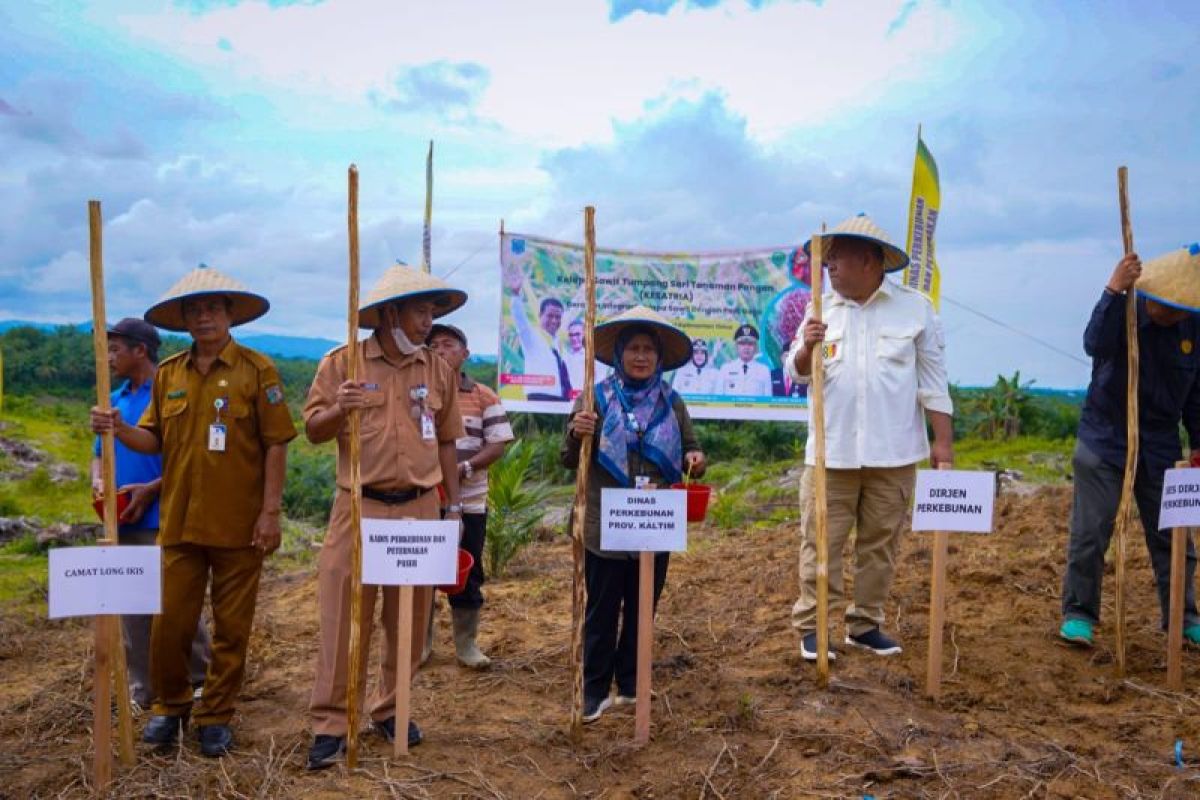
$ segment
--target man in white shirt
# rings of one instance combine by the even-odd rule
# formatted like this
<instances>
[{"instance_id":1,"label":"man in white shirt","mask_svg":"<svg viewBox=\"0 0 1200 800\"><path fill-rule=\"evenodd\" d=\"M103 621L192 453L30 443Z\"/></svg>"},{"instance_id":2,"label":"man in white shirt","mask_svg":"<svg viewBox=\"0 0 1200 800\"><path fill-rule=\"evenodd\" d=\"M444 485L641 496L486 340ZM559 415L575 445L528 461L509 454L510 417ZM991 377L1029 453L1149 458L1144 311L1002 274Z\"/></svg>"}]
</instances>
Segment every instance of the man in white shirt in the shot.
<instances>
[{"instance_id":1,"label":"man in white shirt","mask_svg":"<svg viewBox=\"0 0 1200 800\"><path fill-rule=\"evenodd\" d=\"M832 290L824 295L825 320L813 318L811 305L786 359L786 369L793 380L808 382L814 353L820 352L824 363L827 484L829 596L831 610L845 606L842 555L850 530L856 527L854 597L845 614L848 631L845 642L886 656L902 651L899 644L881 631L885 604L893 577L897 544L909 512L917 464L929 456L933 464L953 464L952 408L944 362L944 343L939 320L924 295L887 280L883 274L903 269L910 259L868 218L862 214L839 225L825 236L825 260ZM792 623L801 633L801 656L816 661L816 556L812 469L806 469L801 482L802 536L800 559L800 596L792 610ZM811 467L816 460L810 437L805 462ZM932 452L926 435L926 420L935 432Z\"/></svg>"},{"instance_id":2,"label":"man in white shirt","mask_svg":"<svg viewBox=\"0 0 1200 800\"><path fill-rule=\"evenodd\" d=\"M526 400L565 401L571 397L571 382L568 366L560 351L557 335L565 308L561 301L553 297L544 298L538 306L538 326L534 326L530 309L523 291L523 275L514 271L508 279L508 287L512 296L512 314L521 345L524 362L523 376L540 378L544 381L541 385L525 386Z\"/></svg>"},{"instance_id":3,"label":"man in white shirt","mask_svg":"<svg viewBox=\"0 0 1200 800\"><path fill-rule=\"evenodd\" d=\"M584 340L584 323L577 319L568 324L568 344L567 349L563 357L566 363L571 390L569 399L573 399L581 393L584 382L585 353ZM609 374L609 368L597 360L594 364L594 381L598 383L603 380Z\"/></svg>"},{"instance_id":4,"label":"man in white shirt","mask_svg":"<svg viewBox=\"0 0 1200 800\"><path fill-rule=\"evenodd\" d=\"M673 388L678 394L697 395L714 394L719 381L716 369L710 365L708 347L706 340L697 338L692 343L691 362L675 371L673 379Z\"/></svg>"},{"instance_id":5,"label":"man in white shirt","mask_svg":"<svg viewBox=\"0 0 1200 800\"><path fill-rule=\"evenodd\" d=\"M759 397L772 395L772 383L769 367L754 358L758 352L759 334L756 328L749 324L741 324L734 335L738 358L722 367L719 374L719 390L721 394L732 396L750 396Z\"/></svg>"}]
</instances>

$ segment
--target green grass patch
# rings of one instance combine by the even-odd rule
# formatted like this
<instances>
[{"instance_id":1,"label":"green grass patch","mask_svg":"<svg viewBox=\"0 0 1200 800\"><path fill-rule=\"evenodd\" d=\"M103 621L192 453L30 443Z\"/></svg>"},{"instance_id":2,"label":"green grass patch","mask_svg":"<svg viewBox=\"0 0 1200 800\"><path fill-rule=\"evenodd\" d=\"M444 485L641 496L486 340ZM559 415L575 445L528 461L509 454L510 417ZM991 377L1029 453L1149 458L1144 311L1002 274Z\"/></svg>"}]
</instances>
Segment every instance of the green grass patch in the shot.
<instances>
[{"instance_id":1,"label":"green grass patch","mask_svg":"<svg viewBox=\"0 0 1200 800\"><path fill-rule=\"evenodd\" d=\"M1074 438L1058 439L1024 436L1004 441L969 438L955 443L955 466L961 469L1015 470L1022 474L1023 480L1038 483L1049 483L1064 481L1071 473L1071 459L1075 444Z\"/></svg>"},{"instance_id":2,"label":"green grass patch","mask_svg":"<svg viewBox=\"0 0 1200 800\"><path fill-rule=\"evenodd\" d=\"M0 608L7 612L14 610L24 610L44 612L47 594L48 572L48 561L45 555L26 555L8 552L6 548L0 555Z\"/></svg>"}]
</instances>

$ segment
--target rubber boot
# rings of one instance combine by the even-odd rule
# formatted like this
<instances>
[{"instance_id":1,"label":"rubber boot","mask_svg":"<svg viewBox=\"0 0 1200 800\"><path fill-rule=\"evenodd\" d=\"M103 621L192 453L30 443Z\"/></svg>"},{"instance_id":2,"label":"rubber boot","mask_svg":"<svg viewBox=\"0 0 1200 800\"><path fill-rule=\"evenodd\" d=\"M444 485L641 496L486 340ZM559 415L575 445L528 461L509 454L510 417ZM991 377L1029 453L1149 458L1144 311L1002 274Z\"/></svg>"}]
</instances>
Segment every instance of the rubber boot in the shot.
<instances>
[{"instance_id":1,"label":"rubber boot","mask_svg":"<svg viewBox=\"0 0 1200 800\"><path fill-rule=\"evenodd\" d=\"M422 648L419 666L424 667L432 656L433 648L434 625L435 613L437 609L436 596L436 591L430 605L427 627Z\"/></svg>"},{"instance_id":2,"label":"rubber boot","mask_svg":"<svg viewBox=\"0 0 1200 800\"><path fill-rule=\"evenodd\" d=\"M479 622L479 609L452 608L453 627L456 652L459 663L469 668L476 669L482 669L491 665L491 659L478 649L476 640Z\"/></svg>"}]
</instances>

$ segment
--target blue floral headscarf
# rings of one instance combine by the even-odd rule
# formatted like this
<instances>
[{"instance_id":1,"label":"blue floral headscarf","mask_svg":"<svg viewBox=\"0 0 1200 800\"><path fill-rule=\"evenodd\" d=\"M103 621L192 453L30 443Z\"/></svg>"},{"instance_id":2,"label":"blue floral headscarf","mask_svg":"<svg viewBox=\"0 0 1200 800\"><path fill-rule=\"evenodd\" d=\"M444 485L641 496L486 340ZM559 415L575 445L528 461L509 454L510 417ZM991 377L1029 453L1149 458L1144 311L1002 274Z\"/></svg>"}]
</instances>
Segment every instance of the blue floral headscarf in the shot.
<instances>
[{"instance_id":1,"label":"blue floral headscarf","mask_svg":"<svg viewBox=\"0 0 1200 800\"><path fill-rule=\"evenodd\" d=\"M634 453L641 461L653 463L668 483L679 482L682 476L682 446L681 433L673 408L674 391L663 379L663 347L657 332L649 326L631 325L620 333L614 346L614 372L595 387L596 408L601 421L598 458L599 464L623 485L632 487L634 482L630 474L630 452ZM645 380L635 381L625 374L623 363L623 353L630 340L637 334L646 334L652 341L659 357L654 375Z\"/></svg>"}]
</instances>

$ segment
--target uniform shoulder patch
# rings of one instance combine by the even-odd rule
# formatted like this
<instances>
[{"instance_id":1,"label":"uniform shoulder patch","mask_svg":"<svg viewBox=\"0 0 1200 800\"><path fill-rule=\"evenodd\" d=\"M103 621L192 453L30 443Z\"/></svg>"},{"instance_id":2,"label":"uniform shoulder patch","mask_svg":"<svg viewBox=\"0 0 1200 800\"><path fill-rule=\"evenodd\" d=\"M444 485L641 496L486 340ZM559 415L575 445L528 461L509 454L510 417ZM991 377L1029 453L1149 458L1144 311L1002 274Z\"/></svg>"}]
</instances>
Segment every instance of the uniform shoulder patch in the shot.
<instances>
[{"instance_id":1,"label":"uniform shoulder patch","mask_svg":"<svg viewBox=\"0 0 1200 800\"><path fill-rule=\"evenodd\" d=\"M269 404L274 405L280 404L284 398L284 393L282 387L278 384L270 384L265 389L265 396Z\"/></svg>"}]
</instances>

